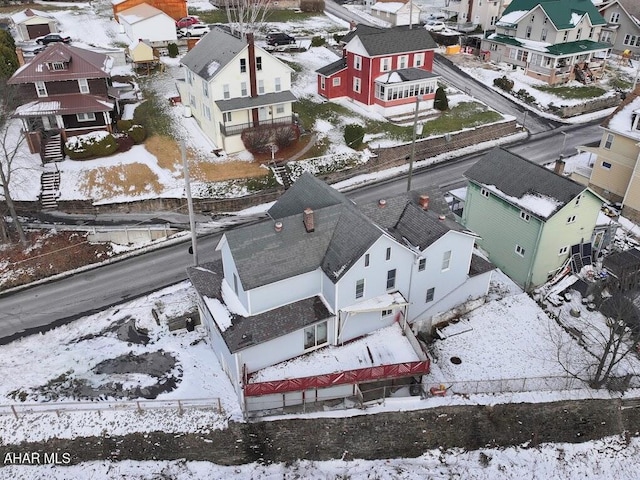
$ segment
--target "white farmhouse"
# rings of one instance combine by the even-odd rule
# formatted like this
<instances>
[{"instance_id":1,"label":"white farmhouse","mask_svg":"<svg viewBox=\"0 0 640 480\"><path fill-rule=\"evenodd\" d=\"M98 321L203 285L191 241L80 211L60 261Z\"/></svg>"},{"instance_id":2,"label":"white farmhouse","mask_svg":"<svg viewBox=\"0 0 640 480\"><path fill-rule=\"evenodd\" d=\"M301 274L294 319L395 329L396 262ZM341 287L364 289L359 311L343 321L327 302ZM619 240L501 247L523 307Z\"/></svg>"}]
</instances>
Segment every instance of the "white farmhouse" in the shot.
<instances>
[{"instance_id":1,"label":"white farmhouse","mask_svg":"<svg viewBox=\"0 0 640 480\"><path fill-rule=\"evenodd\" d=\"M360 206L309 174L303 174L268 211L271 220L226 232L216 248L221 252L221 261L189 269L189 276L199 295L200 314L215 352L247 411L306 402L310 399L342 397L357 394L359 386L369 382L416 377L428 373L429 362L410 328L470 299L486 295L493 266L472 253L476 237L432 209L434 200L414 192ZM265 369L297 357L305 357L318 350L337 347L395 326L412 343L404 357L387 351L383 356L370 351L360 363L360 370L346 367L309 376L307 370L300 370L284 378L276 378L270 373L268 382L255 381Z\"/></svg>"},{"instance_id":2,"label":"white farmhouse","mask_svg":"<svg viewBox=\"0 0 640 480\"><path fill-rule=\"evenodd\" d=\"M133 42L143 39L155 45L165 44L169 42L177 42L177 36L174 19L162 11L145 3L143 3L122 11L118 13L118 20L128 38Z\"/></svg>"},{"instance_id":3,"label":"white farmhouse","mask_svg":"<svg viewBox=\"0 0 640 480\"><path fill-rule=\"evenodd\" d=\"M421 8L410 0L408 1L381 1L374 3L371 7L371 15L389 23L393 26L415 25L420 23Z\"/></svg>"},{"instance_id":4,"label":"white farmhouse","mask_svg":"<svg viewBox=\"0 0 640 480\"><path fill-rule=\"evenodd\" d=\"M251 33L244 39L220 28L214 28L197 43L181 60L186 69L186 78L178 83L178 88L183 105L187 106L204 133L217 147L229 153L235 153L250 148L253 139L271 135L278 129L289 129L294 133L298 131L294 121L292 103L297 99L291 91L291 68L255 44Z\"/></svg>"}]
</instances>

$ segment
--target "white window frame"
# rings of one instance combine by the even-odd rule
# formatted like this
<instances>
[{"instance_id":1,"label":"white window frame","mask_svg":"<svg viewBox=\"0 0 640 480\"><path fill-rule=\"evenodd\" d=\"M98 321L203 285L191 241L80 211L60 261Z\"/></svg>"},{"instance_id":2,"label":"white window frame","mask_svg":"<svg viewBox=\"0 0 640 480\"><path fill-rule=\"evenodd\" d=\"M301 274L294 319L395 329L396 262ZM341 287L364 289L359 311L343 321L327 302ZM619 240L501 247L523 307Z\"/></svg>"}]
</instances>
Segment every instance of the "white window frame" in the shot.
<instances>
[{"instance_id":1,"label":"white window frame","mask_svg":"<svg viewBox=\"0 0 640 480\"><path fill-rule=\"evenodd\" d=\"M88 82L89 81L85 78L80 78L82 79L78 79L79 90L81 94L86 94L90 93Z\"/></svg>"},{"instance_id":2,"label":"white window frame","mask_svg":"<svg viewBox=\"0 0 640 480\"><path fill-rule=\"evenodd\" d=\"M480 194L485 197L488 198L490 197L490 193L489 190L485 189L486 188L481 188L480 190Z\"/></svg>"},{"instance_id":3,"label":"white window frame","mask_svg":"<svg viewBox=\"0 0 640 480\"><path fill-rule=\"evenodd\" d=\"M559 249L558 256L562 256L568 253L569 246L564 246Z\"/></svg>"},{"instance_id":4,"label":"white window frame","mask_svg":"<svg viewBox=\"0 0 640 480\"><path fill-rule=\"evenodd\" d=\"M241 58L239 59L240 65L240 73L246 73L247 71L247 61L245 58Z\"/></svg>"},{"instance_id":5,"label":"white window frame","mask_svg":"<svg viewBox=\"0 0 640 480\"><path fill-rule=\"evenodd\" d=\"M335 87L340 86L341 82L341 78L339 77L334 77L332 80L332 85Z\"/></svg>"},{"instance_id":6,"label":"white window frame","mask_svg":"<svg viewBox=\"0 0 640 480\"><path fill-rule=\"evenodd\" d=\"M418 267L418 271L424 271L426 268L426 258L420 258L419 260Z\"/></svg>"},{"instance_id":7,"label":"white window frame","mask_svg":"<svg viewBox=\"0 0 640 480\"><path fill-rule=\"evenodd\" d=\"M391 258L391 247L387 247L386 252L386 257L385 255L386 261L389 261Z\"/></svg>"},{"instance_id":8,"label":"white window frame","mask_svg":"<svg viewBox=\"0 0 640 480\"><path fill-rule=\"evenodd\" d=\"M354 69L359 71L362 70L362 57L359 55L354 55L353 60L354 58Z\"/></svg>"},{"instance_id":9,"label":"white window frame","mask_svg":"<svg viewBox=\"0 0 640 480\"><path fill-rule=\"evenodd\" d=\"M307 351L318 348L328 343L328 325L327 321L323 321L314 325L304 328L303 333L304 350ZM324 327L324 339L318 337L318 333L319 327ZM312 345L307 341L307 337L310 333L313 337Z\"/></svg>"},{"instance_id":10,"label":"white window frame","mask_svg":"<svg viewBox=\"0 0 640 480\"><path fill-rule=\"evenodd\" d=\"M393 309L383 309L381 312L381 316L382 318L387 317L393 314Z\"/></svg>"},{"instance_id":11,"label":"white window frame","mask_svg":"<svg viewBox=\"0 0 640 480\"><path fill-rule=\"evenodd\" d=\"M520 245L516 244L515 249L515 253L520 256L523 257L525 256L526 250L522 247Z\"/></svg>"},{"instance_id":12,"label":"white window frame","mask_svg":"<svg viewBox=\"0 0 640 480\"><path fill-rule=\"evenodd\" d=\"M202 88L203 94L205 98L209 98L209 93L208 82L203 79L202 80Z\"/></svg>"},{"instance_id":13,"label":"white window frame","mask_svg":"<svg viewBox=\"0 0 640 480\"><path fill-rule=\"evenodd\" d=\"M365 289L365 280L364 278L362 279L358 279L355 284L355 299L359 299L364 297Z\"/></svg>"},{"instance_id":14,"label":"white window frame","mask_svg":"<svg viewBox=\"0 0 640 480\"><path fill-rule=\"evenodd\" d=\"M608 133L603 146L604 149L610 150L614 141L615 136L611 133Z\"/></svg>"},{"instance_id":15,"label":"white window frame","mask_svg":"<svg viewBox=\"0 0 640 480\"><path fill-rule=\"evenodd\" d=\"M264 80L260 79L258 81L258 94L264 94L265 92Z\"/></svg>"},{"instance_id":16,"label":"white window frame","mask_svg":"<svg viewBox=\"0 0 640 480\"><path fill-rule=\"evenodd\" d=\"M603 161L602 160L601 167L606 170L610 170L612 166L613 165L609 162Z\"/></svg>"},{"instance_id":17,"label":"white window frame","mask_svg":"<svg viewBox=\"0 0 640 480\"><path fill-rule=\"evenodd\" d=\"M275 77L274 80L274 91L276 92L280 92L282 88L281 83L281 78L279 77Z\"/></svg>"},{"instance_id":18,"label":"white window frame","mask_svg":"<svg viewBox=\"0 0 640 480\"><path fill-rule=\"evenodd\" d=\"M620 13L618 12L612 12L610 18L610 23L616 24L619 23Z\"/></svg>"},{"instance_id":19,"label":"white window frame","mask_svg":"<svg viewBox=\"0 0 640 480\"><path fill-rule=\"evenodd\" d=\"M95 121L96 119L95 113L91 112L87 113L80 113L76 114L76 119L77 117L78 122L84 122Z\"/></svg>"},{"instance_id":20,"label":"white window frame","mask_svg":"<svg viewBox=\"0 0 640 480\"><path fill-rule=\"evenodd\" d=\"M380 60L380 71L382 72L386 72L391 70L391 62L392 58L390 57L385 57Z\"/></svg>"},{"instance_id":21,"label":"white window frame","mask_svg":"<svg viewBox=\"0 0 640 480\"><path fill-rule=\"evenodd\" d=\"M285 105L283 104L277 104L275 107L275 113L279 115L283 114L285 111Z\"/></svg>"},{"instance_id":22,"label":"white window frame","mask_svg":"<svg viewBox=\"0 0 640 480\"><path fill-rule=\"evenodd\" d=\"M367 253L364 256L364 265L365 267L369 267L370 265L370 255L371 254Z\"/></svg>"},{"instance_id":23,"label":"white window frame","mask_svg":"<svg viewBox=\"0 0 640 480\"><path fill-rule=\"evenodd\" d=\"M424 52L422 52L414 54L413 61L413 67L418 68L423 66L424 64Z\"/></svg>"},{"instance_id":24,"label":"white window frame","mask_svg":"<svg viewBox=\"0 0 640 480\"><path fill-rule=\"evenodd\" d=\"M530 220L530 214L524 211L525 210L520 210L520 218L526 222L529 222Z\"/></svg>"},{"instance_id":25,"label":"white window frame","mask_svg":"<svg viewBox=\"0 0 640 480\"><path fill-rule=\"evenodd\" d=\"M240 82L240 96L242 97L246 97L249 95L248 86L247 82Z\"/></svg>"},{"instance_id":26,"label":"white window frame","mask_svg":"<svg viewBox=\"0 0 640 480\"><path fill-rule=\"evenodd\" d=\"M390 290L395 288L396 284L397 274L397 269L392 269L387 271L386 290Z\"/></svg>"},{"instance_id":27,"label":"white window frame","mask_svg":"<svg viewBox=\"0 0 640 480\"><path fill-rule=\"evenodd\" d=\"M321 90L325 90L326 86L326 81L325 77L321 76L320 79L320 88Z\"/></svg>"},{"instance_id":28,"label":"white window frame","mask_svg":"<svg viewBox=\"0 0 640 480\"><path fill-rule=\"evenodd\" d=\"M223 99L230 99L230 85L228 84L223 84Z\"/></svg>"},{"instance_id":29,"label":"white window frame","mask_svg":"<svg viewBox=\"0 0 640 480\"><path fill-rule=\"evenodd\" d=\"M204 113L207 120L211 121L211 111L208 105L204 104L204 101L203 103Z\"/></svg>"},{"instance_id":30,"label":"white window frame","mask_svg":"<svg viewBox=\"0 0 640 480\"><path fill-rule=\"evenodd\" d=\"M48 95L45 82L41 81L37 81L34 83L36 90L38 98L39 97L47 97Z\"/></svg>"},{"instance_id":31,"label":"white window frame","mask_svg":"<svg viewBox=\"0 0 640 480\"><path fill-rule=\"evenodd\" d=\"M223 112L223 121L224 123L231 122L232 120L232 112Z\"/></svg>"},{"instance_id":32,"label":"white window frame","mask_svg":"<svg viewBox=\"0 0 640 480\"><path fill-rule=\"evenodd\" d=\"M435 295L435 287L430 287L432 288L427 289L425 303L429 303L433 301L434 301Z\"/></svg>"},{"instance_id":33,"label":"white window frame","mask_svg":"<svg viewBox=\"0 0 640 480\"><path fill-rule=\"evenodd\" d=\"M571 215L571 216L567 218L567 224L575 223L576 219L576 215Z\"/></svg>"},{"instance_id":34,"label":"white window frame","mask_svg":"<svg viewBox=\"0 0 640 480\"><path fill-rule=\"evenodd\" d=\"M451 260L452 254L452 252L453 251L449 250L443 253L443 254L441 266L441 271L446 271L450 269Z\"/></svg>"},{"instance_id":35,"label":"white window frame","mask_svg":"<svg viewBox=\"0 0 640 480\"><path fill-rule=\"evenodd\" d=\"M397 57L397 68L399 69L403 69L408 68L408 64L409 56L407 55L401 55Z\"/></svg>"},{"instance_id":36,"label":"white window frame","mask_svg":"<svg viewBox=\"0 0 640 480\"><path fill-rule=\"evenodd\" d=\"M361 82L359 77L353 77L353 91L356 93L361 93Z\"/></svg>"}]
</instances>

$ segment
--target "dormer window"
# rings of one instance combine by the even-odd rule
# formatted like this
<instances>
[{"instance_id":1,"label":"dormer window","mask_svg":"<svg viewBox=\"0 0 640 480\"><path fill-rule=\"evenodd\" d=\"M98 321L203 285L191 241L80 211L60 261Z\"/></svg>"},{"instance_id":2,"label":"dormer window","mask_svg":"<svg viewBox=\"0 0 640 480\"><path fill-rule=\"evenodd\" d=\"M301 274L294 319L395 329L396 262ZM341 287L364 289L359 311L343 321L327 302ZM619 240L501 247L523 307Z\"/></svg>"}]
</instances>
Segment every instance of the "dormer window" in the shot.
<instances>
[{"instance_id":1,"label":"dormer window","mask_svg":"<svg viewBox=\"0 0 640 480\"><path fill-rule=\"evenodd\" d=\"M62 62L51 62L49 65L49 69L52 70L56 71L65 70L66 68L66 64Z\"/></svg>"}]
</instances>

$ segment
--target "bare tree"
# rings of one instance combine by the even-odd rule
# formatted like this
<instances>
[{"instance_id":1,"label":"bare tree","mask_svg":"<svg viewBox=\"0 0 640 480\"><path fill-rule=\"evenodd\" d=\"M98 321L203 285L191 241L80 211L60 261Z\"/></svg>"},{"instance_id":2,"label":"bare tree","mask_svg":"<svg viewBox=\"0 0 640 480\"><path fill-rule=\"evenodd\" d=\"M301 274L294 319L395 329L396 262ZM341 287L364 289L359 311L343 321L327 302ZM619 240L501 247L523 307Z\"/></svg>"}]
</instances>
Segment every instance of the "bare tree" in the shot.
<instances>
[{"instance_id":1,"label":"bare tree","mask_svg":"<svg viewBox=\"0 0 640 480\"><path fill-rule=\"evenodd\" d=\"M255 32L261 29L265 22L265 18L269 8L269 0L226 0L225 4L228 22L229 24L233 25L233 29L243 35L250 32Z\"/></svg>"},{"instance_id":2,"label":"bare tree","mask_svg":"<svg viewBox=\"0 0 640 480\"><path fill-rule=\"evenodd\" d=\"M6 207L11 217L13 226L16 230L19 240L23 246L27 246L27 240L23 229L16 211L15 205L10 190L11 183L15 172L20 168L16 160L20 151L22 145L25 141L25 136L23 131L16 132L15 125L12 125L10 116L11 110L10 103L7 99L10 91L5 84L0 90L5 94L0 99L0 200L3 200ZM8 238L5 224L2 229L4 237ZM4 217L2 221L4 224Z\"/></svg>"},{"instance_id":3,"label":"bare tree","mask_svg":"<svg viewBox=\"0 0 640 480\"><path fill-rule=\"evenodd\" d=\"M557 359L562 368L570 375L586 382L593 388L598 389L604 387L613 388L612 382L616 374L616 368L627 357L637 351L638 345L638 318L636 309L633 303L633 297L619 292L601 302L600 311L605 317L604 325L599 327L579 318L564 319L560 317L557 319L560 324L578 343L561 340L561 336L556 335L552 338L557 348ZM630 381L630 374L625 371L625 381ZM616 385L615 388L624 388L624 385Z\"/></svg>"}]
</instances>

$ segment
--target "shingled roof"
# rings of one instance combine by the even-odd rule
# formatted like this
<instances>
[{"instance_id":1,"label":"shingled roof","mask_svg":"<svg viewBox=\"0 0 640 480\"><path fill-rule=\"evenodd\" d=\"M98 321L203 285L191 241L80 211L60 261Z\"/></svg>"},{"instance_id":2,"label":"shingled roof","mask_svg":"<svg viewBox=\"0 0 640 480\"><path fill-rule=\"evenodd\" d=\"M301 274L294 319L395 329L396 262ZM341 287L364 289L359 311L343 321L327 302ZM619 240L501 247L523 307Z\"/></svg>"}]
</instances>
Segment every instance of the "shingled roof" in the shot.
<instances>
[{"instance_id":1,"label":"shingled roof","mask_svg":"<svg viewBox=\"0 0 640 480\"><path fill-rule=\"evenodd\" d=\"M246 41L227 32L219 28L213 28L210 32L200 39L194 47L182 58L181 63L203 79L208 80L214 77L216 73L230 62L243 50L247 47Z\"/></svg>"},{"instance_id":2,"label":"shingled roof","mask_svg":"<svg viewBox=\"0 0 640 480\"><path fill-rule=\"evenodd\" d=\"M591 0L513 0L504 11L501 18L507 16L513 12L530 11L539 5L544 10L551 21L558 30L572 29L576 27L575 21L576 15L580 17L587 15L590 20L592 25L606 25L605 20L594 5ZM497 21L500 23L501 19Z\"/></svg>"},{"instance_id":3,"label":"shingled roof","mask_svg":"<svg viewBox=\"0 0 640 480\"><path fill-rule=\"evenodd\" d=\"M416 205L419 194L412 192L389 199L383 209L375 202L359 207L341 193L306 172L294 184L271 208L268 212L272 220L227 232L226 239L231 250L243 287L247 290L305 273L321 268L332 282L337 282L366 251L377 240L385 233L403 245L408 242L422 250L453 228L449 222L441 219L439 213L431 209L426 211ZM307 232L303 223L303 210L311 207L314 217L314 232ZM282 228L278 232L274 227L276 222L281 222ZM434 200L434 206L443 203Z\"/></svg>"},{"instance_id":4,"label":"shingled roof","mask_svg":"<svg viewBox=\"0 0 640 480\"><path fill-rule=\"evenodd\" d=\"M557 207L548 216L538 215L543 218L549 218L583 191L586 187L566 177L561 176L544 167L505 150L501 148L495 148L489 152L465 172L465 176L473 182L486 186L494 186L506 196L519 199L528 194L546 197L557 201Z\"/></svg>"},{"instance_id":5,"label":"shingled roof","mask_svg":"<svg viewBox=\"0 0 640 480\"><path fill-rule=\"evenodd\" d=\"M370 56L377 56L416 51L435 50L437 45L429 33L423 28L412 28L410 29L406 26L387 28L364 27L359 25L354 32L348 34L350 40L342 39L349 44L356 36L363 45Z\"/></svg>"}]
</instances>

